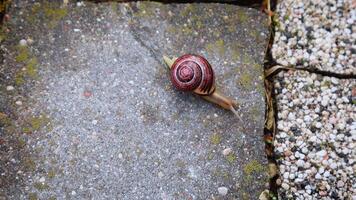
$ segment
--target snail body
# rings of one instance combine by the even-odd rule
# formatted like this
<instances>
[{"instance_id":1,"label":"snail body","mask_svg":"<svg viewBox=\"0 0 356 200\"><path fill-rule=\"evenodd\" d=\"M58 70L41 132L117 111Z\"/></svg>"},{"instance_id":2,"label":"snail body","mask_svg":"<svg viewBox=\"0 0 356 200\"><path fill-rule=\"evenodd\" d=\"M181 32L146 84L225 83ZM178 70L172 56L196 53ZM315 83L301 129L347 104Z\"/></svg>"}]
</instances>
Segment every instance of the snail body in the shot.
<instances>
[{"instance_id":1,"label":"snail body","mask_svg":"<svg viewBox=\"0 0 356 200\"><path fill-rule=\"evenodd\" d=\"M203 57L198 55L191 54L187 54L178 58L170 59L164 55L164 60L170 68L170 75L171 81L177 90L184 91L189 91L194 93L200 96L209 101L219 105L224 108L233 111L238 117L238 115L234 107L238 104L233 100L223 95L216 90L215 81L215 77L213 69L209 62Z\"/></svg>"}]
</instances>

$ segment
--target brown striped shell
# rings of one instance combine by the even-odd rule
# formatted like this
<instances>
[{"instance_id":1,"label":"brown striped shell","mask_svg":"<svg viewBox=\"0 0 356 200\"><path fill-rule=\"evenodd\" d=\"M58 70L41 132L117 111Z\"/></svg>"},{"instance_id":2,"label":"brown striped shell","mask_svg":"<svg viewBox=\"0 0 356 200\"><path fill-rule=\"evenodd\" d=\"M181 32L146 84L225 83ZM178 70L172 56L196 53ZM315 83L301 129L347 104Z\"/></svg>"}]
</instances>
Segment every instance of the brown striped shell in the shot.
<instances>
[{"instance_id":1,"label":"brown striped shell","mask_svg":"<svg viewBox=\"0 0 356 200\"><path fill-rule=\"evenodd\" d=\"M172 83L178 90L185 91L192 91L198 94L203 95L210 95L214 90L214 73L212 68L208 61L204 57L197 55L187 54L180 57L176 60L171 68L171 79Z\"/></svg>"}]
</instances>

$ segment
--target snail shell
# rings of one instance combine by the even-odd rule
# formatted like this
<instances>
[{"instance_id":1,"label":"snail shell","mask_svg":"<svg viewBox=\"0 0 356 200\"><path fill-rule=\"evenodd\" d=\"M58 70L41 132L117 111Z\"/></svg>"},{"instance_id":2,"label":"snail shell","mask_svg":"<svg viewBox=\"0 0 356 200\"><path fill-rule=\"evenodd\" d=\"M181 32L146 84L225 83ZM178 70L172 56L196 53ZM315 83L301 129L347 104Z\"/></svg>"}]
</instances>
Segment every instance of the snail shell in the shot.
<instances>
[{"instance_id":1,"label":"snail shell","mask_svg":"<svg viewBox=\"0 0 356 200\"><path fill-rule=\"evenodd\" d=\"M214 73L212 68L208 61L203 57L198 55L190 54L186 54L176 59L171 68L171 79L172 83L178 90L185 91L191 91L197 94L202 95L209 95L213 93L215 89L215 82Z\"/></svg>"}]
</instances>

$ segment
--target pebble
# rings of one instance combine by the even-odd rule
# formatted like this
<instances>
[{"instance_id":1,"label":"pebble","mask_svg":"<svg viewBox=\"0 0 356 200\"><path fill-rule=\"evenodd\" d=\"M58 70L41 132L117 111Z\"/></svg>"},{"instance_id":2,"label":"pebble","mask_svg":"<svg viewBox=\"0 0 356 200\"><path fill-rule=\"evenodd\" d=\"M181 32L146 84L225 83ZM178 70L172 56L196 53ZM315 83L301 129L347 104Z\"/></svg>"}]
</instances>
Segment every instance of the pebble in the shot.
<instances>
[{"instance_id":1,"label":"pebble","mask_svg":"<svg viewBox=\"0 0 356 200\"><path fill-rule=\"evenodd\" d=\"M297 163L296 163L298 167L304 167L305 162L302 160L298 160Z\"/></svg>"},{"instance_id":2,"label":"pebble","mask_svg":"<svg viewBox=\"0 0 356 200\"><path fill-rule=\"evenodd\" d=\"M223 196L226 196L228 192L228 188L226 187L219 187L218 189L218 193Z\"/></svg>"},{"instance_id":3,"label":"pebble","mask_svg":"<svg viewBox=\"0 0 356 200\"><path fill-rule=\"evenodd\" d=\"M21 106L22 105L22 101L19 101L19 100L15 102L15 104Z\"/></svg>"},{"instance_id":4,"label":"pebble","mask_svg":"<svg viewBox=\"0 0 356 200\"><path fill-rule=\"evenodd\" d=\"M232 149L231 148L227 148L223 150L222 154L225 156L230 155L228 154L232 153Z\"/></svg>"},{"instance_id":5,"label":"pebble","mask_svg":"<svg viewBox=\"0 0 356 200\"><path fill-rule=\"evenodd\" d=\"M21 39L19 43L20 46L27 46L27 40L23 39Z\"/></svg>"},{"instance_id":6,"label":"pebble","mask_svg":"<svg viewBox=\"0 0 356 200\"><path fill-rule=\"evenodd\" d=\"M286 190L289 190L290 186L286 183L282 183L281 187Z\"/></svg>"},{"instance_id":7,"label":"pebble","mask_svg":"<svg viewBox=\"0 0 356 200\"><path fill-rule=\"evenodd\" d=\"M39 180L39 182L44 183L45 181L45 177L41 177Z\"/></svg>"},{"instance_id":8,"label":"pebble","mask_svg":"<svg viewBox=\"0 0 356 200\"><path fill-rule=\"evenodd\" d=\"M6 87L7 92L8 91L11 91L15 89L13 86L10 85Z\"/></svg>"}]
</instances>

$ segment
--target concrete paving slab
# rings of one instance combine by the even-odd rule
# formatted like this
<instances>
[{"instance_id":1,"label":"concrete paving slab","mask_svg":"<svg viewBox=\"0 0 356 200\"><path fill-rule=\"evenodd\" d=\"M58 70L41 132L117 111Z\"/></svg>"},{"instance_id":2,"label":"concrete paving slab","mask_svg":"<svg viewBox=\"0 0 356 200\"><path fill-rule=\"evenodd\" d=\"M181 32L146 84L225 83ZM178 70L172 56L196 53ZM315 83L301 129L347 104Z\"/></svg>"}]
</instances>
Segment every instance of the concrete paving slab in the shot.
<instances>
[{"instance_id":1,"label":"concrete paving slab","mask_svg":"<svg viewBox=\"0 0 356 200\"><path fill-rule=\"evenodd\" d=\"M97 4L86 2L63 4L26 1L14 1L9 12L10 18L4 25L2 47L0 115L1 125L1 197L13 199L76 199L80 198L95 199L255 199L265 187L267 179L263 137L264 113L265 108L262 75L262 65L268 34L266 18L257 10L222 4L164 4L152 2L118 3L105 3ZM163 55L178 56L184 53L196 53L205 56L214 67L218 87L226 94L243 103L240 113L244 121L239 121L233 114L192 95L176 91L171 85L166 67L161 59Z\"/></svg>"}]
</instances>

